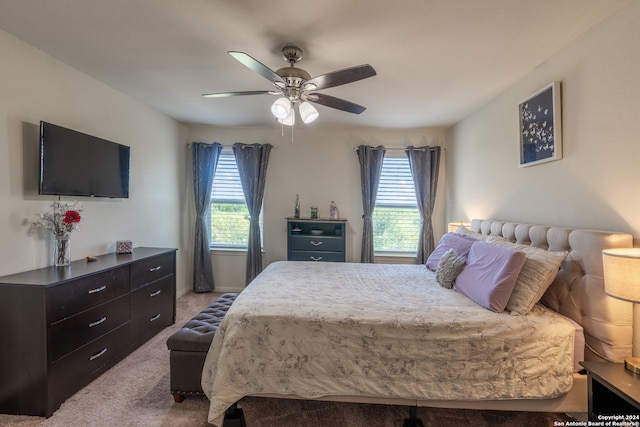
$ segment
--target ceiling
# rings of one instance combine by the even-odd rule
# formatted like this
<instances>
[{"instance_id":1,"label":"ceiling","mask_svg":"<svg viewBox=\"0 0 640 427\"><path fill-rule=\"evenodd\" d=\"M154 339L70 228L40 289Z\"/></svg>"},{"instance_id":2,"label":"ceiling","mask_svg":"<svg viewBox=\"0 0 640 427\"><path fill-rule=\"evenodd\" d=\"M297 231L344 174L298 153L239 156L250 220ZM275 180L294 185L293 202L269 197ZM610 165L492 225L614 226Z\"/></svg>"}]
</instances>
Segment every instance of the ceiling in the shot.
<instances>
[{"instance_id":1,"label":"ceiling","mask_svg":"<svg viewBox=\"0 0 640 427\"><path fill-rule=\"evenodd\" d=\"M24 41L116 89L184 123L223 126L277 125L268 108L276 97L263 95L208 99L200 97L202 93L273 89L271 83L226 54L230 50L244 51L273 70L286 66L279 50L289 42L304 49L304 57L296 66L307 70L312 77L343 68L368 63L378 72L375 77L321 91L368 107L360 116L319 106L320 118L312 124L295 126L406 128L449 126L480 107L570 42L633 0L193 0L0 0L0 28Z\"/></svg>"}]
</instances>

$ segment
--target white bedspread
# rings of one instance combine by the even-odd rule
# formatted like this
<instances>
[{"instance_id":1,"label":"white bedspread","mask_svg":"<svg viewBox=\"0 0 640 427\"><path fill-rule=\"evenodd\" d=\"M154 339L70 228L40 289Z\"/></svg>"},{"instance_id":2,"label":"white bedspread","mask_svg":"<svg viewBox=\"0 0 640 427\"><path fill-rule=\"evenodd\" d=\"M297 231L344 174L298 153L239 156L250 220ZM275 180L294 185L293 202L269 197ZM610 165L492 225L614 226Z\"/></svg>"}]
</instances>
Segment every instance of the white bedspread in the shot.
<instances>
[{"instance_id":1,"label":"white bedspread","mask_svg":"<svg viewBox=\"0 0 640 427\"><path fill-rule=\"evenodd\" d=\"M308 398L336 395L391 397L421 400L457 400L551 398L567 393L572 385L574 328L569 321L536 306L527 316L513 316L508 313L496 314L477 305L464 295L437 285L435 274L421 265L393 265L346 263L277 262L268 266L238 297L226 315L215 336L203 370L202 386L211 403L208 420L220 426L225 410L244 396L255 394L291 394Z\"/></svg>"}]
</instances>

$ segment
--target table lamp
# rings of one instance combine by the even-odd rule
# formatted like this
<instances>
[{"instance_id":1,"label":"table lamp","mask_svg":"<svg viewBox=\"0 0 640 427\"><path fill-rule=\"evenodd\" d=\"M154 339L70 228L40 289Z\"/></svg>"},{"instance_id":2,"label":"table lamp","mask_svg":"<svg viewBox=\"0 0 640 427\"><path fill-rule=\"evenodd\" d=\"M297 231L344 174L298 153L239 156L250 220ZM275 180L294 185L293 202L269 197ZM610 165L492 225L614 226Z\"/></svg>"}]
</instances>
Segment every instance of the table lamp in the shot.
<instances>
[{"instance_id":1,"label":"table lamp","mask_svg":"<svg viewBox=\"0 0 640 427\"><path fill-rule=\"evenodd\" d=\"M632 356L625 358L624 364L627 369L640 374L640 325L636 324L640 321L640 279L640 248L621 248L619 249L606 249L602 251L605 293L612 297L633 303L632 344Z\"/></svg>"},{"instance_id":2,"label":"table lamp","mask_svg":"<svg viewBox=\"0 0 640 427\"><path fill-rule=\"evenodd\" d=\"M458 222L451 222L447 224L448 228L448 232L454 232L460 227L466 227L464 228L470 229L471 223L467 222L460 221Z\"/></svg>"}]
</instances>

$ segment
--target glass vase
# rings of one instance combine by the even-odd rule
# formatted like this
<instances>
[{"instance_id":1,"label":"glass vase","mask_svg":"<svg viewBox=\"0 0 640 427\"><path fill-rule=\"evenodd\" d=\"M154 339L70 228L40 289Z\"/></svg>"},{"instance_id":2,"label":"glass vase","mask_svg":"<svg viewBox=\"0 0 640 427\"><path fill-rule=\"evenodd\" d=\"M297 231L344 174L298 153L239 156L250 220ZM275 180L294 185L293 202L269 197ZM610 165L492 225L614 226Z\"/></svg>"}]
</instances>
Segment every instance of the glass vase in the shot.
<instances>
[{"instance_id":1,"label":"glass vase","mask_svg":"<svg viewBox=\"0 0 640 427\"><path fill-rule=\"evenodd\" d=\"M55 267L64 266L68 266L70 263L70 236L66 235L67 236L55 236L54 262Z\"/></svg>"}]
</instances>

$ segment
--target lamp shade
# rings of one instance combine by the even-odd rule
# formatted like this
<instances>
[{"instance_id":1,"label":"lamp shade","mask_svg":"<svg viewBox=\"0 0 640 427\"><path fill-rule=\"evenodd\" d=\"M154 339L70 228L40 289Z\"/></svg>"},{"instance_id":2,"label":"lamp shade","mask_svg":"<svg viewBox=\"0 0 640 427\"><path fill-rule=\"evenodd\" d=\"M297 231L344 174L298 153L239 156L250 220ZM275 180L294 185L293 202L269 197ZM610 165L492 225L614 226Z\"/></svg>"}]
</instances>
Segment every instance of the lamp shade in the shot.
<instances>
[{"instance_id":1,"label":"lamp shade","mask_svg":"<svg viewBox=\"0 0 640 427\"><path fill-rule=\"evenodd\" d=\"M295 123L295 116L294 109L290 109L288 115L284 118L282 119L278 118L277 120L278 122L288 126L293 126Z\"/></svg>"},{"instance_id":2,"label":"lamp shade","mask_svg":"<svg viewBox=\"0 0 640 427\"><path fill-rule=\"evenodd\" d=\"M448 232L456 232L460 226L468 229L470 229L471 223L467 222L460 221L458 222L452 222L448 223Z\"/></svg>"},{"instance_id":3,"label":"lamp shade","mask_svg":"<svg viewBox=\"0 0 640 427\"><path fill-rule=\"evenodd\" d=\"M278 119L285 119L289 114L292 110L291 102L287 98L283 97L278 99L272 104L271 108L272 114Z\"/></svg>"},{"instance_id":4,"label":"lamp shade","mask_svg":"<svg viewBox=\"0 0 640 427\"><path fill-rule=\"evenodd\" d=\"M631 302L640 302L640 248L622 248L618 249L606 249L602 251L605 292L612 297Z\"/></svg>"},{"instance_id":5,"label":"lamp shade","mask_svg":"<svg viewBox=\"0 0 640 427\"><path fill-rule=\"evenodd\" d=\"M304 101L299 106L299 112L302 119L304 123L310 123L318 118L319 114L316 108L308 102Z\"/></svg>"}]
</instances>

